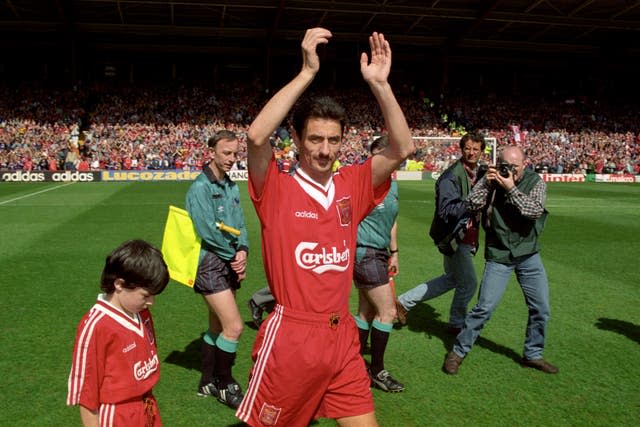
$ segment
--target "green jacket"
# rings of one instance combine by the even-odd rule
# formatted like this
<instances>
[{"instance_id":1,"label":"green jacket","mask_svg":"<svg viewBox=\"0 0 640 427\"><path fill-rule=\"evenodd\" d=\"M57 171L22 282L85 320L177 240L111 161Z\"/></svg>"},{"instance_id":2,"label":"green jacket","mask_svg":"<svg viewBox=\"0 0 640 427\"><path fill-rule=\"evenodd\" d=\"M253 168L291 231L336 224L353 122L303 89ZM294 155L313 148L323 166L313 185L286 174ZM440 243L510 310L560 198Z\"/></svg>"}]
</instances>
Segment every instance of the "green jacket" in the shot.
<instances>
[{"instance_id":1,"label":"green jacket","mask_svg":"<svg viewBox=\"0 0 640 427\"><path fill-rule=\"evenodd\" d=\"M534 220L522 216L517 208L508 202L504 191L497 191L492 205L491 216L487 222L487 209L483 215L483 223L486 234L485 239L485 259L502 263L511 262L514 258L535 253L540 250L539 237L543 230L548 214L546 210L540 217ZM516 185L519 190L528 195L540 179L538 174L527 169L522 178Z\"/></svg>"},{"instance_id":2,"label":"green jacket","mask_svg":"<svg viewBox=\"0 0 640 427\"><path fill-rule=\"evenodd\" d=\"M435 210L429 233L435 244L437 245L442 241L453 233L461 223L465 223L469 217L467 210L467 206L464 202L471 189L472 184L461 160L458 160L443 172L436 182Z\"/></svg>"},{"instance_id":3,"label":"green jacket","mask_svg":"<svg viewBox=\"0 0 640 427\"><path fill-rule=\"evenodd\" d=\"M248 236L245 224L243 210L240 203L240 195L238 187L226 174L223 179L217 180L207 165L202 172L194 181L186 194L186 208L202 241L201 260L204 255L204 251L209 250L225 260L232 260L238 250L242 249L248 252ZM239 236L218 229L215 222L222 222L241 231Z\"/></svg>"}]
</instances>

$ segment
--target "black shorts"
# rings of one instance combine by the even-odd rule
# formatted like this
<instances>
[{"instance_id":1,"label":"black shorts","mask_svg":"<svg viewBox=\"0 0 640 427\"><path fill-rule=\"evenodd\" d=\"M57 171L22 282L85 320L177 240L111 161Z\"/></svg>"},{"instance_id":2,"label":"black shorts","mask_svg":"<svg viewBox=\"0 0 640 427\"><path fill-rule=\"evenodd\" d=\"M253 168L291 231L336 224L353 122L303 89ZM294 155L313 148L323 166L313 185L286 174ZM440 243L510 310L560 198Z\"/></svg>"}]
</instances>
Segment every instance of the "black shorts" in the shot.
<instances>
[{"instance_id":1,"label":"black shorts","mask_svg":"<svg viewBox=\"0 0 640 427\"><path fill-rule=\"evenodd\" d=\"M204 295L214 294L229 289L236 290L240 288L240 284L237 273L230 267L230 262L222 259L212 252L207 251L204 256L203 260L199 264L195 283L193 288L195 292Z\"/></svg>"},{"instance_id":2,"label":"black shorts","mask_svg":"<svg viewBox=\"0 0 640 427\"><path fill-rule=\"evenodd\" d=\"M362 259L354 264L354 280L356 288L361 289L370 289L387 284L389 282L388 267L389 253L385 250L365 247L365 253Z\"/></svg>"}]
</instances>

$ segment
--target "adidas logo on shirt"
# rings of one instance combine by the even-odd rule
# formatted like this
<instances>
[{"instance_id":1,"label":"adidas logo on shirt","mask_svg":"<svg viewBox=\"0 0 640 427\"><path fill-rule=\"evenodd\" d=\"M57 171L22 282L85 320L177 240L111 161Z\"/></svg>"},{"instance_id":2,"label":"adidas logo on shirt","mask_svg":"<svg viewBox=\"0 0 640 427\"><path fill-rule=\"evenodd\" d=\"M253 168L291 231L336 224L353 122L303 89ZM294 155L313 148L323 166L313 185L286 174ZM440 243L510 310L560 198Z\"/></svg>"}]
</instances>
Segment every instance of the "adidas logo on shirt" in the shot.
<instances>
[{"instance_id":1,"label":"adidas logo on shirt","mask_svg":"<svg viewBox=\"0 0 640 427\"><path fill-rule=\"evenodd\" d=\"M295 217L298 218L305 218L318 220L318 215L316 212L302 211L296 211L295 213Z\"/></svg>"}]
</instances>

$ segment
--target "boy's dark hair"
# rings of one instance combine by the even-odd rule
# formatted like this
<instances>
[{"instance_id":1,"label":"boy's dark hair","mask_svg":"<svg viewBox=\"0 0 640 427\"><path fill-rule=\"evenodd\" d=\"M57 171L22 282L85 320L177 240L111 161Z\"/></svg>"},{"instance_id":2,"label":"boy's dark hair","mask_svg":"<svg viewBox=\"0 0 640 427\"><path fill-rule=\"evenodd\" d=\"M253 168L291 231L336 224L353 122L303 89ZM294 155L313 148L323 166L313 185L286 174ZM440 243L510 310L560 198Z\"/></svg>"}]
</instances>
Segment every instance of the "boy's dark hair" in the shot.
<instances>
[{"instance_id":1,"label":"boy's dark hair","mask_svg":"<svg viewBox=\"0 0 640 427\"><path fill-rule=\"evenodd\" d=\"M228 130L221 130L217 132L214 135L208 139L208 147L210 148L214 148L217 144L217 142L223 139L228 140L235 140L237 139L237 135L233 132Z\"/></svg>"},{"instance_id":2,"label":"boy's dark hair","mask_svg":"<svg viewBox=\"0 0 640 427\"><path fill-rule=\"evenodd\" d=\"M324 96L325 97L307 98L302 99L294 111L292 117L292 125L298 136L302 139L302 134L307 124L307 121L312 118L331 119L339 122L343 133L346 125L346 113L343 107L330 97Z\"/></svg>"},{"instance_id":3,"label":"boy's dark hair","mask_svg":"<svg viewBox=\"0 0 640 427\"><path fill-rule=\"evenodd\" d=\"M465 145L467 141L472 141L477 143L481 143L481 150L485 150L486 144L485 139L483 134L479 132L470 132L466 134L460 139L459 146L461 151L463 150Z\"/></svg>"},{"instance_id":4,"label":"boy's dark hair","mask_svg":"<svg viewBox=\"0 0 640 427\"><path fill-rule=\"evenodd\" d=\"M115 249L107 256L101 279L101 289L108 294L115 291L115 280L119 278L124 280L123 288L131 289L141 287L145 289L152 295L160 294L165 288L169 280L169 275L167 266L159 250L144 240L131 240L125 242Z\"/></svg>"}]
</instances>

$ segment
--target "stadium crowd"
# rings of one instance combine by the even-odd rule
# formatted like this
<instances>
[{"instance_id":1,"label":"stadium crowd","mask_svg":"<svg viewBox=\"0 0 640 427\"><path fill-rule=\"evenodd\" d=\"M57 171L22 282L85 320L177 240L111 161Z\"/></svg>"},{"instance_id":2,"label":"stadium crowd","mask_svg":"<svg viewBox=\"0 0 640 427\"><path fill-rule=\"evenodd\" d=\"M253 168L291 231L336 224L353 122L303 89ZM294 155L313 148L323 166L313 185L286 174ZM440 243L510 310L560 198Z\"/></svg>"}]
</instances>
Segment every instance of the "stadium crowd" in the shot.
<instances>
[{"instance_id":1,"label":"stadium crowd","mask_svg":"<svg viewBox=\"0 0 640 427\"><path fill-rule=\"evenodd\" d=\"M0 88L0 170L17 170L183 169L200 169L206 160L205 140L216 131L224 128L236 132L243 138L249 125L263 103L264 91L254 85L224 85L215 89L196 86L162 87L117 87L101 84L74 90L55 90L34 84ZM414 137L455 136L451 141L435 149L423 139L416 139L417 153L410 163L422 170L443 170L456 156L457 137L463 130L476 130L496 139L499 146L516 143L522 145L536 170L553 173L640 173L640 125L637 119L639 106L585 98L567 99L554 98L450 96L434 102L419 91L403 86L398 94ZM375 101L366 91L334 89L333 96L347 108L350 117L340 161L343 165L358 162L367 156L367 147L374 137L384 132L375 108ZM272 139L278 157L294 159L294 153L287 129L280 129ZM237 168L246 168L246 147L242 141L242 151Z\"/></svg>"}]
</instances>

